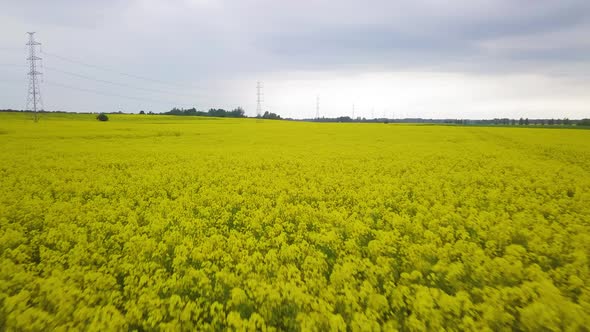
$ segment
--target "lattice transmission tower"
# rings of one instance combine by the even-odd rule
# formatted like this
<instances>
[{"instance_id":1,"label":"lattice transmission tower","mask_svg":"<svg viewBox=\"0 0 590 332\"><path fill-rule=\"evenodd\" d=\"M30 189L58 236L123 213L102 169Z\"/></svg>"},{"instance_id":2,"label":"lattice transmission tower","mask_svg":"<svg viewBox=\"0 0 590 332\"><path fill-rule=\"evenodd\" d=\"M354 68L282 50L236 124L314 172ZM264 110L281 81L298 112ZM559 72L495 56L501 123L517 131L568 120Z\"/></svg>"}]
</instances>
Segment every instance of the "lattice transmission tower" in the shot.
<instances>
[{"instance_id":1,"label":"lattice transmission tower","mask_svg":"<svg viewBox=\"0 0 590 332\"><path fill-rule=\"evenodd\" d=\"M320 117L320 97L318 94L316 97L316 119L319 119Z\"/></svg>"},{"instance_id":2,"label":"lattice transmission tower","mask_svg":"<svg viewBox=\"0 0 590 332\"><path fill-rule=\"evenodd\" d=\"M36 55L37 53L36 47L41 45L41 43L37 42L34 37L35 32L27 32L29 36L27 45L29 46L29 53L27 59L29 62L29 81L27 98L27 102L26 109L34 112L34 121L37 122L38 121L38 117L37 110L43 110L40 86L38 78L42 73L37 70L38 66L38 62L42 59Z\"/></svg>"},{"instance_id":3,"label":"lattice transmission tower","mask_svg":"<svg viewBox=\"0 0 590 332\"><path fill-rule=\"evenodd\" d=\"M263 99L262 84L261 82L257 82L257 116L259 119L262 115L262 103Z\"/></svg>"}]
</instances>

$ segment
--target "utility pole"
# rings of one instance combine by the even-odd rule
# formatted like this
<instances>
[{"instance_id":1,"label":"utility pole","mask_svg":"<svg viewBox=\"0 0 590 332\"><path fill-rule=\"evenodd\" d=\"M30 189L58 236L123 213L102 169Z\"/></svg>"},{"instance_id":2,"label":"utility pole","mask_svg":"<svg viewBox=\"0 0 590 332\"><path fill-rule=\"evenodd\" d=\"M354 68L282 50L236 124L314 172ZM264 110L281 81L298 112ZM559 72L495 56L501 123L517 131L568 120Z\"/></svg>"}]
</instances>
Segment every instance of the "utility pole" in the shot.
<instances>
[{"instance_id":1,"label":"utility pole","mask_svg":"<svg viewBox=\"0 0 590 332\"><path fill-rule=\"evenodd\" d=\"M320 117L320 99L319 95L317 95L316 100L316 119L319 119Z\"/></svg>"},{"instance_id":2,"label":"utility pole","mask_svg":"<svg viewBox=\"0 0 590 332\"><path fill-rule=\"evenodd\" d=\"M263 98L262 85L260 81L258 81L257 84L257 116L259 119L262 115L262 104Z\"/></svg>"},{"instance_id":3,"label":"utility pole","mask_svg":"<svg viewBox=\"0 0 590 332\"><path fill-rule=\"evenodd\" d=\"M29 39L27 44L25 44L29 46L29 55L27 58L30 68L28 73L29 77L29 83L27 99L27 109L34 111L34 121L37 123L38 119L37 109L43 110L39 83L38 78L42 73L37 70L37 61L40 61L42 59L36 55L36 46L41 45L41 43L35 41L34 36L35 32L27 32Z\"/></svg>"},{"instance_id":4,"label":"utility pole","mask_svg":"<svg viewBox=\"0 0 590 332\"><path fill-rule=\"evenodd\" d=\"M355 105L353 102L352 107L352 118L354 121L355 111Z\"/></svg>"}]
</instances>

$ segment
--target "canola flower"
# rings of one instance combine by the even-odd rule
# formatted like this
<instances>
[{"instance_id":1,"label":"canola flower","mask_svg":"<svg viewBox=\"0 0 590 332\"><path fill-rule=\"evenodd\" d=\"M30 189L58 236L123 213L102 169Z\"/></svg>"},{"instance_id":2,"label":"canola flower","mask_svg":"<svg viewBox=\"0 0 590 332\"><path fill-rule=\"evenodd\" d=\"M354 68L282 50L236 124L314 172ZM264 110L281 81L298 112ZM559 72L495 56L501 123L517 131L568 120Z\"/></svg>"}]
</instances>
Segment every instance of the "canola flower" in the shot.
<instances>
[{"instance_id":1,"label":"canola flower","mask_svg":"<svg viewBox=\"0 0 590 332\"><path fill-rule=\"evenodd\" d=\"M514 330L585 331L590 323L590 131L582 130L365 124L329 124L230 119L126 115L112 115L109 122L98 122L90 115L43 115L37 124L22 114L0 114L0 331L86 330L91 331L127 330L148 331L186 330L289 331L492 331Z\"/></svg>"}]
</instances>

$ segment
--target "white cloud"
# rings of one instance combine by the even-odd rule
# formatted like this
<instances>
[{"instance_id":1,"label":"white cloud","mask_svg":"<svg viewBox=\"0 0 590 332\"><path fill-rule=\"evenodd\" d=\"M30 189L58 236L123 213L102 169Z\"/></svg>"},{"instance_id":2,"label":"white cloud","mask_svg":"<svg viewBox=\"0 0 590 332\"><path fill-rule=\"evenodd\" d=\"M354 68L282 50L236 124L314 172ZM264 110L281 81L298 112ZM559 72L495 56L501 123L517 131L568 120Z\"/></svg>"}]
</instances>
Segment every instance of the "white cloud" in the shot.
<instances>
[{"instance_id":1,"label":"white cloud","mask_svg":"<svg viewBox=\"0 0 590 332\"><path fill-rule=\"evenodd\" d=\"M421 72L405 72L376 73L357 75L353 74L333 75L333 73L285 73L268 78L265 82L266 103L271 111L295 117L315 117L315 97L320 94L321 104L321 116L331 117L344 115L352 116L352 104L356 107L355 116L370 117L394 117L476 118L513 117L568 117L573 118L589 116L587 106L590 102L590 97L586 93L590 87L590 82L581 83L577 81L561 78L531 74L493 75ZM255 109L251 102L248 109Z\"/></svg>"}]
</instances>

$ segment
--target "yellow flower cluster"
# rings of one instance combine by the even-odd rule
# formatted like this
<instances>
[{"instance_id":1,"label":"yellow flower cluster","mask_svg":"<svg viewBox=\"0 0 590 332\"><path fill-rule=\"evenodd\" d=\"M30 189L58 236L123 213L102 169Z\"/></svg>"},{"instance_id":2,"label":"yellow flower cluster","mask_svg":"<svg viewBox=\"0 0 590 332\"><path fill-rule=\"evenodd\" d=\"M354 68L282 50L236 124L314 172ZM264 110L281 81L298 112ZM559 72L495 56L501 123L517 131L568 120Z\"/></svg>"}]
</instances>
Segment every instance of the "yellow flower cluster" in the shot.
<instances>
[{"instance_id":1,"label":"yellow flower cluster","mask_svg":"<svg viewBox=\"0 0 590 332\"><path fill-rule=\"evenodd\" d=\"M361 331L485 331L518 330L582 331L590 325L590 130L318 123L137 115L110 115L110 122L98 122L90 115L43 115L37 124L22 114L0 114L0 330L77 330L100 331L116 330Z\"/></svg>"}]
</instances>

